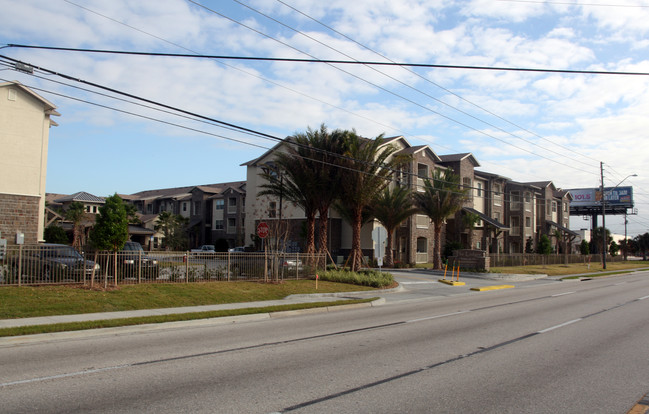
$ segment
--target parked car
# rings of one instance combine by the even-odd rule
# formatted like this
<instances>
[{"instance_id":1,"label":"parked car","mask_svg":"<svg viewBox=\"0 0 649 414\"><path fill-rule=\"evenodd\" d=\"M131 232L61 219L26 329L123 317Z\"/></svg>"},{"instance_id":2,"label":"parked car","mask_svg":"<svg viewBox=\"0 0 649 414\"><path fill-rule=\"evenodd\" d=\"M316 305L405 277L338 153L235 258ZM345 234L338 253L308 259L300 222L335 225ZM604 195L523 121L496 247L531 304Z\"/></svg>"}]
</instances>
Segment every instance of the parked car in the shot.
<instances>
[{"instance_id":1,"label":"parked car","mask_svg":"<svg viewBox=\"0 0 649 414\"><path fill-rule=\"evenodd\" d=\"M90 260L84 260L84 257L71 246L60 244L51 244L45 243L37 246L24 248L21 256L14 255L11 259L11 267L14 275L18 275L19 268L22 276L27 278L32 281L56 282L73 278L78 279L84 275L89 276L92 274L93 268L97 273L100 269L100 265Z\"/></svg>"},{"instance_id":2,"label":"parked car","mask_svg":"<svg viewBox=\"0 0 649 414\"><path fill-rule=\"evenodd\" d=\"M191 249L191 253L216 253L214 245L203 245L198 248L195 249Z\"/></svg>"},{"instance_id":3,"label":"parked car","mask_svg":"<svg viewBox=\"0 0 649 414\"><path fill-rule=\"evenodd\" d=\"M228 249L228 252L245 252L245 247L241 246L240 247L236 247Z\"/></svg>"},{"instance_id":4,"label":"parked car","mask_svg":"<svg viewBox=\"0 0 649 414\"><path fill-rule=\"evenodd\" d=\"M127 241L122 249L118 254L119 263L122 277L137 277L138 275L148 277L157 277L158 273L158 261L148 256L148 255L143 249L140 243L132 241Z\"/></svg>"}]
</instances>

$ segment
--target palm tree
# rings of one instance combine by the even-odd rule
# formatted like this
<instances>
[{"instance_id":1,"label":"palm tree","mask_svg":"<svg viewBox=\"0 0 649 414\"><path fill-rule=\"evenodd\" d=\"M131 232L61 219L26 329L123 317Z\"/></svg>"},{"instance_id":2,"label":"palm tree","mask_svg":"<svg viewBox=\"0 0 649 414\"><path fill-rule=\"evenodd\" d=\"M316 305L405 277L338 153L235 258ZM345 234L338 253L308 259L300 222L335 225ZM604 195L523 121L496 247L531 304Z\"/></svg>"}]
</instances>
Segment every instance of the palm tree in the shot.
<instances>
[{"instance_id":1,"label":"palm tree","mask_svg":"<svg viewBox=\"0 0 649 414\"><path fill-rule=\"evenodd\" d=\"M78 201L73 201L69 206L64 213L64 217L68 220L73 223L73 241L72 246L78 250L81 250L81 245L83 241L83 235L84 231L82 223L85 216L85 209L84 204Z\"/></svg>"},{"instance_id":2,"label":"palm tree","mask_svg":"<svg viewBox=\"0 0 649 414\"><path fill-rule=\"evenodd\" d=\"M392 189L386 187L377 197L373 202L370 210L372 214L387 230L387 237L385 257L385 266L390 267L394 265L392 248L393 244L393 235L396 228L404 221L418 210L412 206L412 197L411 193L407 187L396 186Z\"/></svg>"},{"instance_id":3,"label":"palm tree","mask_svg":"<svg viewBox=\"0 0 649 414\"><path fill-rule=\"evenodd\" d=\"M315 225L316 213L320 215L319 230L319 249L322 253L327 250L328 212L337 195L336 191L338 179L340 174L336 164L343 152L344 142L337 130L330 133L324 124L317 130L307 129L307 133L298 133L286 139L285 152L277 152L272 166L264 171L261 175L267 182L261 185L262 191L258 194L278 196L304 209L307 222L307 253L315 253Z\"/></svg>"},{"instance_id":4,"label":"palm tree","mask_svg":"<svg viewBox=\"0 0 649 414\"><path fill-rule=\"evenodd\" d=\"M395 157L396 148L390 145L384 145L383 134L372 140L365 139L358 136L355 131L339 131L345 142L346 150L345 154L346 158L341 161L341 179L338 192L341 203L349 213L352 225L352 246L350 254L351 270L356 272L362 265L361 232L364 211L384 188L389 184L389 178L395 168L405 160L401 157Z\"/></svg>"},{"instance_id":5,"label":"palm tree","mask_svg":"<svg viewBox=\"0 0 649 414\"><path fill-rule=\"evenodd\" d=\"M432 180L428 179L424 179L424 191L415 193L414 196L414 204L421 212L429 217L434 226L434 244L433 265L434 269L442 270L441 253L441 241L442 225L446 219L454 214L461 209L466 197L467 189L462 188L460 184L460 177L452 172L448 171L435 170Z\"/></svg>"}]
</instances>

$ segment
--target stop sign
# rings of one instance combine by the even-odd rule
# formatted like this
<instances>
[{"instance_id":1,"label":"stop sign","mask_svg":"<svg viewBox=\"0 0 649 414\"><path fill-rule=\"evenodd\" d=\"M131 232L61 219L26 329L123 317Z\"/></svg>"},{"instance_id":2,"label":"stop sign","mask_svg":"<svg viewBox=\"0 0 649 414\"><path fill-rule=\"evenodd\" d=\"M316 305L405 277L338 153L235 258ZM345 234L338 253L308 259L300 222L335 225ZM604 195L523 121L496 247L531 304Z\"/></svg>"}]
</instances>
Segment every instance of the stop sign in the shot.
<instances>
[{"instance_id":1,"label":"stop sign","mask_svg":"<svg viewBox=\"0 0 649 414\"><path fill-rule=\"evenodd\" d=\"M267 223L265 222L260 222L257 227L257 234L259 237L263 239L267 237L269 233L269 227Z\"/></svg>"}]
</instances>

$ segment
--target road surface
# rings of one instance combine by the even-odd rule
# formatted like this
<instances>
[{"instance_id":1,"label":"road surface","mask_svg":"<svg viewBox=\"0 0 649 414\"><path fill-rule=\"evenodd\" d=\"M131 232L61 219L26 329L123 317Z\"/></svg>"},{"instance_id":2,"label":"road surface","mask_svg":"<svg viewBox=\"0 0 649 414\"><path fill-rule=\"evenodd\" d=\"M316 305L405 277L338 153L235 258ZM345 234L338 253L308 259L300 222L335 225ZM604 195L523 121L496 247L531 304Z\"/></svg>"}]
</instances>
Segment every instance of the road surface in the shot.
<instances>
[{"instance_id":1,"label":"road surface","mask_svg":"<svg viewBox=\"0 0 649 414\"><path fill-rule=\"evenodd\" d=\"M649 389L649 272L600 279L585 282L521 283L514 289L446 296L426 295L424 290L390 300L384 306L327 313L315 313L261 321L197 327L176 327L150 333L131 328L107 330L101 335L65 334L35 343L0 344L0 411L11 413L61 412L250 413L580 413L626 413Z\"/></svg>"}]
</instances>

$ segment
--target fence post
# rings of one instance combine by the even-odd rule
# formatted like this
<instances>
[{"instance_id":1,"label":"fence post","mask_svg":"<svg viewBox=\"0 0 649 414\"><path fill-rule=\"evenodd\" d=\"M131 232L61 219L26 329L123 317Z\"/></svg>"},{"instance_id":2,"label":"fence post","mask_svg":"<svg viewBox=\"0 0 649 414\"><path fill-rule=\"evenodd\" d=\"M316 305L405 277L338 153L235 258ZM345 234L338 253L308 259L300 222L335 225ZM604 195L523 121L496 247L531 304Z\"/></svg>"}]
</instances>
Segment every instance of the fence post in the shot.
<instances>
[{"instance_id":1,"label":"fence post","mask_svg":"<svg viewBox=\"0 0 649 414\"><path fill-rule=\"evenodd\" d=\"M231 253L228 249L227 258L227 269L226 267L227 280L229 283L230 279L230 261Z\"/></svg>"},{"instance_id":2,"label":"fence post","mask_svg":"<svg viewBox=\"0 0 649 414\"><path fill-rule=\"evenodd\" d=\"M23 245L21 245L19 246L18 263L18 285L20 288L22 281L22 253Z\"/></svg>"},{"instance_id":3,"label":"fence post","mask_svg":"<svg viewBox=\"0 0 649 414\"><path fill-rule=\"evenodd\" d=\"M189 275L189 267L190 253L191 252L187 251L186 252L185 268L186 272L185 283L188 283Z\"/></svg>"},{"instance_id":4,"label":"fence post","mask_svg":"<svg viewBox=\"0 0 649 414\"><path fill-rule=\"evenodd\" d=\"M138 252L138 284L142 283L141 282L141 273L142 259L141 254L142 256L142 252L140 249Z\"/></svg>"}]
</instances>

